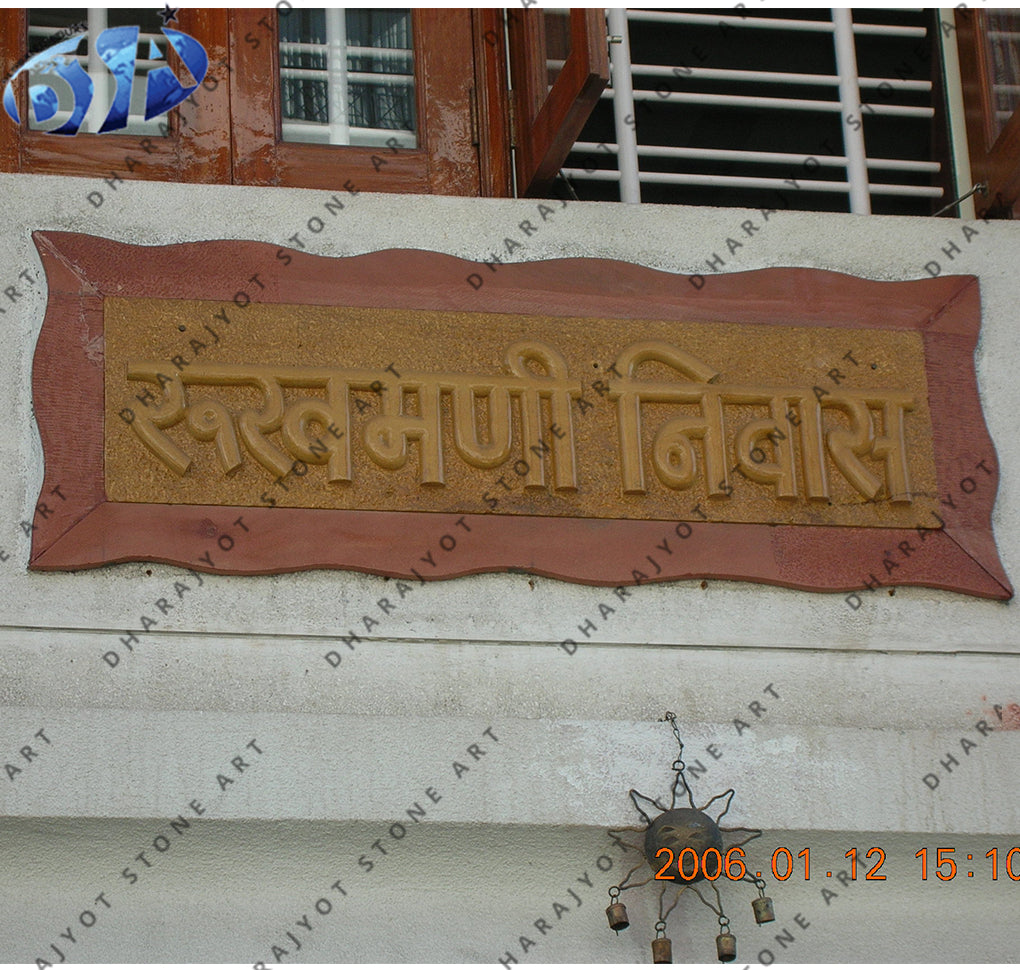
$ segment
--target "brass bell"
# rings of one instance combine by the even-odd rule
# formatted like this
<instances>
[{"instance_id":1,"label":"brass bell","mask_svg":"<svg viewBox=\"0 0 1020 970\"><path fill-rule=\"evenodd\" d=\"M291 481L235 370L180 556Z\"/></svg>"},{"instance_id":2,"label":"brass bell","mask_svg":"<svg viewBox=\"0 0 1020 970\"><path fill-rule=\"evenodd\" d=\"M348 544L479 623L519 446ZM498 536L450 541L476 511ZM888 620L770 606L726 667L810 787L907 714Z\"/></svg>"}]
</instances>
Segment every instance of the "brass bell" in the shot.
<instances>
[{"instance_id":1,"label":"brass bell","mask_svg":"<svg viewBox=\"0 0 1020 970\"><path fill-rule=\"evenodd\" d=\"M672 964L671 940L667 938L657 938L652 940L651 944L652 950L652 963L658 963Z\"/></svg>"},{"instance_id":2,"label":"brass bell","mask_svg":"<svg viewBox=\"0 0 1020 970\"><path fill-rule=\"evenodd\" d=\"M752 907L755 919L758 924L774 921L775 919L773 900L769 897L763 896L752 900Z\"/></svg>"},{"instance_id":3,"label":"brass bell","mask_svg":"<svg viewBox=\"0 0 1020 970\"><path fill-rule=\"evenodd\" d=\"M629 921L624 903L614 902L607 907L606 912L610 928L617 932L628 927Z\"/></svg>"},{"instance_id":4,"label":"brass bell","mask_svg":"<svg viewBox=\"0 0 1020 970\"><path fill-rule=\"evenodd\" d=\"M736 937L727 931L717 935L717 948L718 958L720 962L730 962L734 960L736 956Z\"/></svg>"}]
</instances>

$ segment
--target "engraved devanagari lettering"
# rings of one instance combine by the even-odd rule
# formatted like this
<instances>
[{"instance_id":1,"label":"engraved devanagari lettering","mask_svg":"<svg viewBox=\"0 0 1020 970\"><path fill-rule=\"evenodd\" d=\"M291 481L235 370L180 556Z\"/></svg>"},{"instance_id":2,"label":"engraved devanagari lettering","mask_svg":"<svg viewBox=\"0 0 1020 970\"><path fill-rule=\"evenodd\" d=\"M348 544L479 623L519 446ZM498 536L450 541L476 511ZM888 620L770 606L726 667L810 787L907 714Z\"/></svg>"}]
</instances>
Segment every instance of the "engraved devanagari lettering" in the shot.
<instances>
[{"instance_id":1,"label":"engraved devanagari lettering","mask_svg":"<svg viewBox=\"0 0 1020 970\"><path fill-rule=\"evenodd\" d=\"M856 492L866 500L884 499L896 503L910 503L911 495L904 417L916 405L911 393L894 389L842 389L819 398L812 387L722 383L712 368L678 348L659 340L631 344L617 358L616 367L622 378L610 383L609 398L617 403L620 458L623 492L642 495L647 491L642 406L667 405L683 413L669 418L652 433L648 458L657 477L668 489L685 490L694 487L700 477L709 498L727 498L732 495L731 471L739 471L749 480L773 487L776 499L795 500L803 493L808 500L829 501L832 496L826 456ZM657 364L692 379L639 378L639 368ZM727 422L727 409L766 409L769 414L739 423ZM847 423L826 425L825 412L843 413ZM864 458L882 463L883 475L867 466ZM682 406L695 406L695 413L686 413ZM883 430L876 432L876 418Z\"/></svg>"},{"instance_id":2,"label":"engraved devanagari lettering","mask_svg":"<svg viewBox=\"0 0 1020 970\"><path fill-rule=\"evenodd\" d=\"M496 469L512 461L525 489L566 493L578 490L580 478L572 406L583 393L561 352L542 340L520 340L507 347L499 374L469 373L228 364L198 364L178 371L166 361L130 361L127 379L158 385L162 400L150 389L139 395L130 426L146 447L179 477L188 473L193 460L172 429L180 425L198 442L211 443L224 476L233 476L249 456L278 481L298 463L326 466L326 483L341 486L355 482L357 454L383 470L397 472L412 464L420 486L446 486L451 456L474 470ZM780 384L727 382L715 368L665 340L645 340L627 344L616 358L607 396L615 407L621 494L642 497L652 489L693 490L713 500L729 500L735 489L735 475L763 487L779 502L831 503L837 475L860 501L912 502L905 416L916 406L914 394L900 388L838 388L820 395L815 387ZM364 421L352 446L351 397L375 394L379 409ZM247 389L246 404L232 409L217 398L216 388Z\"/></svg>"},{"instance_id":3,"label":"engraved devanagari lettering","mask_svg":"<svg viewBox=\"0 0 1020 970\"><path fill-rule=\"evenodd\" d=\"M416 452L419 484L444 486L443 400L449 399L454 448L465 464L480 469L495 468L513 457L513 401L517 403L520 445L518 457L526 466L526 487L545 489L549 465L554 491L575 491L578 484L571 401L581 396L581 385L569 377L567 363L554 347L539 341L520 341L507 348L504 375L478 375L449 372L382 372L366 369L224 364L198 364L175 372L173 364L162 361L129 361L127 379L160 384L162 402L150 390L136 397L145 406L126 409L132 416L129 426L151 452L180 477L192 467L192 457L166 432L180 424L199 442L213 442L224 475L233 475L244 462L242 448L276 479L287 475L297 462L327 466L327 482L337 485L353 481L350 395L367 392L380 398L380 412L365 421L360 443L362 453L378 467L393 471L404 468ZM212 388L252 388L261 398L260 407L243 407L235 413L208 392ZM304 396L288 402L287 391L321 391L325 396ZM188 387L203 387L203 396L189 402ZM479 403L484 402L485 422L479 420Z\"/></svg>"}]
</instances>

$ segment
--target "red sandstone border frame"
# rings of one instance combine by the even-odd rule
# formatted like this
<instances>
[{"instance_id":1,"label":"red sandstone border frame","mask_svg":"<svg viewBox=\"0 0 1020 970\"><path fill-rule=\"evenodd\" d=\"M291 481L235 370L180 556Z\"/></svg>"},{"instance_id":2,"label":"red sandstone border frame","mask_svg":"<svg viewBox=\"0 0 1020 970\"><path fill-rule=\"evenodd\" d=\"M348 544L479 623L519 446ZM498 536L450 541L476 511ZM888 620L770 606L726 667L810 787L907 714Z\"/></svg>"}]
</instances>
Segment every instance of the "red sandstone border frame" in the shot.
<instances>
[{"instance_id":1,"label":"red sandstone border frame","mask_svg":"<svg viewBox=\"0 0 1020 970\"><path fill-rule=\"evenodd\" d=\"M198 569L214 514L244 517L257 541L237 547L224 574L259 574L338 567L410 579L423 539L435 531L436 513L172 505L111 502L104 491L104 375L102 346L104 296L231 301L237 289L237 266L244 265L260 275L262 302L646 319L711 321L921 331L924 344L939 495L996 454L982 415L973 358L980 322L979 286L973 275L883 283L818 269L776 268L713 276L698 291L682 276L615 260L576 258L500 265L495 273L457 257L420 250L390 250L352 257L324 257L288 249L289 265L276 257L281 248L270 243L224 240L157 246L132 245L84 234L44 231L33 234L47 277L50 297L33 364L33 398L46 463L40 500L55 486L74 481L76 486L32 534L31 570L72 570L128 561L156 561ZM810 591L847 591L865 588L864 577L880 568L886 551L917 537L915 529L693 522L693 533L655 581L710 578L764 582ZM512 569L593 585L623 585L662 536L664 522L504 515L466 514L472 537L456 567L437 571L434 579ZM995 547L990 520L999 476L996 462L991 481L958 506L945 528L928 534L922 553L902 560L889 585L921 585L1003 600L1014 594ZM465 278L483 270L484 285L475 291Z\"/></svg>"}]
</instances>

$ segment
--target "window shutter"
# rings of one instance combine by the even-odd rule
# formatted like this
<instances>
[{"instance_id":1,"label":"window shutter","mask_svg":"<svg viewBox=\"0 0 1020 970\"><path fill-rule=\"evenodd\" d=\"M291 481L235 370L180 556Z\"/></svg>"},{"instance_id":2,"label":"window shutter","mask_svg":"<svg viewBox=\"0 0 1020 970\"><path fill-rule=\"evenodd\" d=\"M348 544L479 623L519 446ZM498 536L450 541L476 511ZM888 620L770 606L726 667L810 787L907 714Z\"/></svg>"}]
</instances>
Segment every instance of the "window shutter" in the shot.
<instances>
[{"instance_id":1,"label":"window shutter","mask_svg":"<svg viewBox=\"0 0 1020 970\"><path fill-rule=\"evenodd\" d=\"M518 195L538 196L547 191L609 80L609 64L604 9L571 9L563 31L558 32L542 10L508 11L511 68L517 133L516 164ZM556 61L557 42L567 46L564 61L551 88L548 82L550 60Z\"/></svg>"},{"instance_id":2,"label":"window shutter","mask_svg":"<svg viewBox=\"0 0 1020 970\"><path fill-rule=\"evenodd\" d=\"M987 193L976 197L978 208L993 218L1012 218L1020 214L1020 95L1020 15L1015 11L991 10L957 10L956 23L971 168L974 181L987 184Z\"/></svg>"}]
</instances>

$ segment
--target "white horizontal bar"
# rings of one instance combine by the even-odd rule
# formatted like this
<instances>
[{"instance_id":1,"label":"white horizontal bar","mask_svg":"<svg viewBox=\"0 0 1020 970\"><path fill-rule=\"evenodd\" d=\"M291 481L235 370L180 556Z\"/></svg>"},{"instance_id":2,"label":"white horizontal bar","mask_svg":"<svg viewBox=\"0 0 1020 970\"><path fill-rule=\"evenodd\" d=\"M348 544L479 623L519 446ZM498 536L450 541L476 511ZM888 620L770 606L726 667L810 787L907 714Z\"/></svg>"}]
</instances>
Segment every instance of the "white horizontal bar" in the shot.
<instances>
[{"instance_id":1,"label":"white horizontal bar","mask_svg":"<svg viewBox=\"0 0 1020 970\"><path fill-rule=\"evenodd\" d=\"M627 9L628 20L681 24L715 26L722 24L735 28L742 27L813 32L833 32L832 21L799 20L778 18L747 18L690 13L680 13ZM925 37L927 32L925 27L857 23L853 25L855 33L870 35Z\"/></svg>"},{"instance_id":2,"label":"white horizontal bar","mask_svg":"<svg viewBox=\"0 0 1020 970\"><path fill-rule=\"evenodd\" d=\"M29 25L29 37L47 37L67 31L69 27L51 27L35 26ZM138 41L166 41L166 36L160 33L149 33L139 32ZM88 32L84 29L68 36L70 37L75 36Z\"/></svg>"},{"instance_id":3,"label":"white horizontal bar","mask_svg":"<svg viewBox=\"0 0 1020 970\"><path fill-rule=\"evenodd\" d=\"M346 76L349 81L369 83L382 82L413 86L414 80L414 74L388 74L373 72L366 72L348 71Z\"/></svg>"},{"instance_id":4,"label":"white horizontal bar","mask_svg":"<svg viewBox=\"0 0 1020 970\"><path fill-rule=\"evenodd\" d=\"M635 90L633 96L636 101L652 101L701 104L736 107L746 107L758 109L805 110L840 112L842 106L836 101L827 101L688 92L671 92L663 96L654 91ZM911 117L934 117L934 109L930 107L905 106L901 105L868 104L861 107L868 109L863 114L872 114ZM612 91L602 91L601 98L612 98Z\"/></svg>"},{"instance_id":5,"label":"white horizontal bar","mask_svg":"<svg viewBox=\"0 0 1020 970\"><path fill-rule=\"evenodd\" d=\"M349 45L345 47L345 52L350 56L370 56L383 58L404 59L410 58L414 52L410 49L401 48L397 49L357 46ZM329 45L324 42L320 44L314 43L281 41L279 46L282 51L325 54Z\"/></svg>"},{"instance_id":6,"label":"white horizontal bar","mask_svg":"<svg viewBox=\"0 0 1020 970\"><path fill-rule=\"evenodd\" d=\"M349 127L350 133L363 136L372 135L385 135L397 139L398 143L413 147L417 139L415 133L409 133L404 129L375 128L354 126ZM322 133L328 131L329 127L327 123L311 122L298 119L285 119L281 122L284 134L305 132L310 133Z\"/></svg>"},{"instance_id":7,"label":"white horizontal bar","mask_svg":"<svg viewBox=\"0 0 1020 970\"><path fill-rule=\"evenodd\" d=\"M399 75L365 72L349 72L345 75L349 81L372 83L377 82L393 83L407 85L413 85L414 75ZM326 69L281 67L280 72L283 77L295 79L307 79L328 82L329 73Z\"/></svg>"},{"instance_id":8,"label":"white horizontal bar","mask_svg":"<svg viewBox=\"0 0 1020 970\"><path fill-rule=\"evenodd\" d=\"M634 75L708 79L737 81L800 84L809 85L813 84L837 87L840 79L836 76L827 75L704 68L685 68L678 74L674 75L674 68L669 66L634 64L631 69ZM929 91L932 86L931 81L915 80L902 80L898 78L858 78L861 87L877 87L886 83L895 89L904 90Z\"/></svg>"},{"instance_id":9,"label":"white horizontal bar","mask_svg":"<svg viewBox=\"0 0 1020 970\"><path fill-rule=\"evenodd\" d=\"M897 25L871 24L864 23L853 23L853 33L870 36L899 36L926 37L928 32L926 27L920 27Z\"/></svg>"},{"instance_id":10,"label":"white horizontal bar","mask_svg":"<svg viewBox=\"0 0 1020 970\"><path fill-rule=\"evenodd\" d=\"M30 37L47 37L68 30L68 27L49 27L32 25L30 24L28 30ZM78 33L86 31L83 30Z\"/></svg>"},{"instance_id":11,"label":"white horizontal bar","mask_svg":"<svg viewBox=\"0 0 1020 970\"><path fill-rule=\"evenodd\" d=\"M161 60L137 58L135 62L135 69L136 73L141 70L147 68L161 66L166 66L165 60ZM87 54L80 54L66 55L71 57L83 66L87 67L89 58Z\"/></svg>"},{"instance_id":12,"label":"white horizontal bar","mask_svg":"<svg viewBox=\"0 0 1020 970\"><path fill-rule=\"evenodd\" d=\"M409 48L394 48L368 47L351 45L347 45L345 49L347 54L353 56L377 56L404 59L410 58L413 54L413 50Z\"/></svg>"},{"instance_id":13,"label":"white horizontal bar","mask_svg":"<svg viewBox=\"0 0 1020 970\"><path fill-rule=\"evenodd\" d=\"M791 153L701 148L638 145L637 150L639 156L734 161L768 164L777 163L803 165L809 158L813 158L823 167L846 167L846 156L818 155L803 155ZM937 162L878 158L867 158L868 168L902 171L929 172L939 172L942 166ZM610 142L602 146L588 142L579 142L574 144L572 151L602 152L608 149L614 154L618 147Z\"/></svg>"},{"instance_id":14,"label":"white horizontal bar","mask_svg":"<svg viewBox=\"0 0 1020 970\"><path fill-rule=\"evenodd\" d=\"M934 107L929 107L865 103L861 108L870 109L863 112L862 117L872 114L890 116L924 118L933 118L935 114Z\"/></svg>"},{"instance_id":15,"label":"white horizontal bar","mask_svg":"<svg viewBox=\"0 0 1020 970\"><path fill-rule=\"evenodd\" d=\"M789 182L776 178L763 178L647 172L640 172L640 180L644 182L666 184L729 186L736 188L764 188L794 191L849 192L849 183L842 181L796 180L798 188L794 189ZM940 197L944 194L941 187L901 185L882 183L869 183L870 194L921 197ZM615 171L603 171L587 172L582 169L564 169L564 174L571 178L596 181L619 181L619 173Z\"/></svg>"},{"instance_id":16,"label":"white horizontal bar","mask_svg":"<svg viewBox=\"0 0 1020 970\"><path fill-rule=\"evenodd\" d=\"M32 126L31 130L40 131L48 131L55 127L59 127L59 123L64 123L72 117L73 111L66 109L57 109L51 117L45 123L46 127L35 127L35 121L31 121ZM129 113L127 117L128 125L141 126L146 126L146 133L154 133L158 131L160 122L158 118L146 120L143 114ZM137 131L129 132L123 129L108 133L118 135L141 133ZM81 131L86 132L83 121Z\"/></svg>"},{"instance_id":17,"label":"white horizontal bar","mask_svg":"<svg viewBox=\"0 0 1020 970\"><path fill-rule=\"evenodd\" d=\"M326 43L295 42L281 40L279 46L281 51L289 53L313 53L325 56L328 46Z\"/></svg>"}]
</instances>

